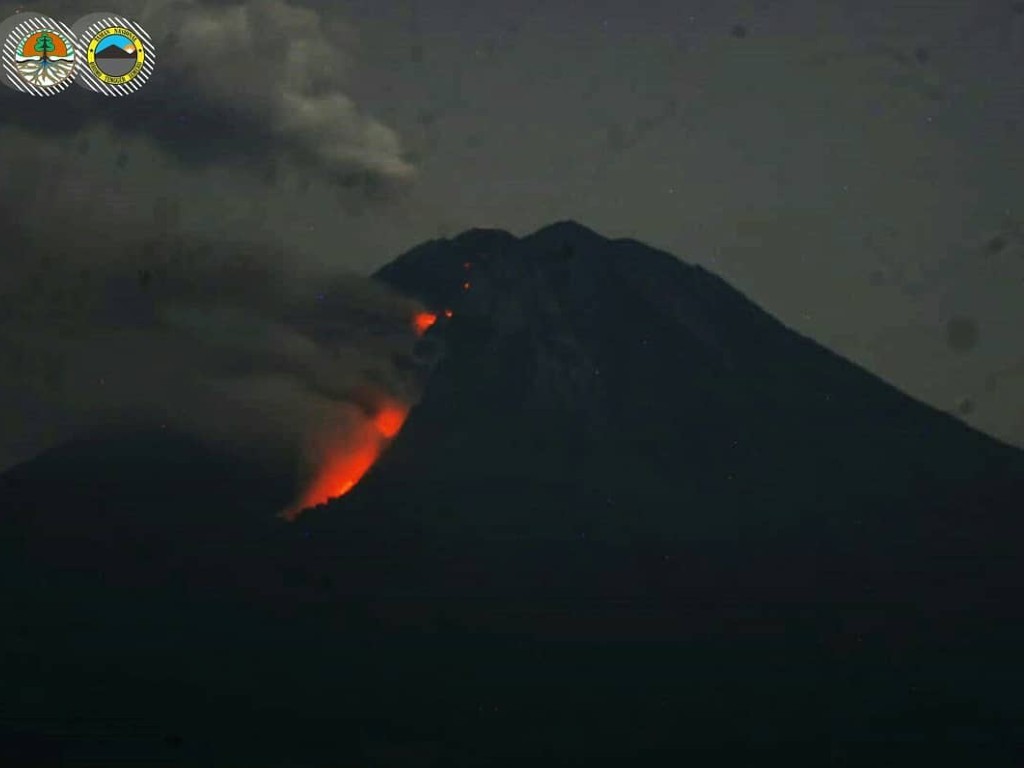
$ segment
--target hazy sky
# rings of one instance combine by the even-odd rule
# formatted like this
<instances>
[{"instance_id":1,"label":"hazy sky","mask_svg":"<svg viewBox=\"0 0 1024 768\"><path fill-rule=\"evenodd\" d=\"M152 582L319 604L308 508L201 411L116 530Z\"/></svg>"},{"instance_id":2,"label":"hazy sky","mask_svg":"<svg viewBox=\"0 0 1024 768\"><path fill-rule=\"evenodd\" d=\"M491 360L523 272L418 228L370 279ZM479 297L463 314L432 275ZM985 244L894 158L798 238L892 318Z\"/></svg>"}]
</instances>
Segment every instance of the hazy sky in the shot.
<instances>
[{"instance_id":1,"label":"hazy sky","mask_svg":"<svg viewBox=\"0 0 1024 768\"><path fill-rule=\"evenodd\" d=\"M74 232L95 230L115 213L130 232L174 231L228 239L251 237L287 247L295 266L370 271L422 240L480 225L525 234L555 220L573 218L609 236L632 236L714 270L782 320L914 395L1004 439L1024 445L1024 3L1008 0L912 3L620 0L495 3L469 0L227 3L124 0L115 9L143 20L159 48L153 80L132 97L106 100L78 89L48 100L0 90L0 206L32 232L58 214ZM74 22L78 2L55 2L45 10ZM40 192L40 162L49 172L46 193Z\"/></svg>"}]
</instances>

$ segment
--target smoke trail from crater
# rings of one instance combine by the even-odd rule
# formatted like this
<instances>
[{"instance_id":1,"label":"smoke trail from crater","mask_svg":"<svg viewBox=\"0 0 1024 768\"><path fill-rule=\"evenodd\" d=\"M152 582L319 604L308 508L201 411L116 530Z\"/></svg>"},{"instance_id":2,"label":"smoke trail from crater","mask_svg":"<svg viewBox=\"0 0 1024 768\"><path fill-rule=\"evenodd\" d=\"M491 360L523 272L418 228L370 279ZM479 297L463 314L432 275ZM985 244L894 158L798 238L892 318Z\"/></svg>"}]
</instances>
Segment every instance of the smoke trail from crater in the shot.
<instances>
[{"instance_id":1,"label":"smoke trail from crater","mask_svg":"<svg viewBox=\"0 0 1024 768\"><path fill-rule=\"evenodd\" d=\"M115 425L140 425L183 430L302 478L317 478L326 459L337 461L343 445L353 446L353 483L366 469L355 466L371 455L360 436L371 430L381 437L373 458L395 434L418 395L421 372L410 363L419 306L367 278L298 270L285 254L262 252L250 246L176 241L121 243L112 238L83 247L74 258L51 256L53 243L25 244L0 290L0 420L4 425L0 453L6 466L84 430ZM356 398L355 392L372 393L373 407L368 411L366 394Z\"/></svg>"}]
</instances>

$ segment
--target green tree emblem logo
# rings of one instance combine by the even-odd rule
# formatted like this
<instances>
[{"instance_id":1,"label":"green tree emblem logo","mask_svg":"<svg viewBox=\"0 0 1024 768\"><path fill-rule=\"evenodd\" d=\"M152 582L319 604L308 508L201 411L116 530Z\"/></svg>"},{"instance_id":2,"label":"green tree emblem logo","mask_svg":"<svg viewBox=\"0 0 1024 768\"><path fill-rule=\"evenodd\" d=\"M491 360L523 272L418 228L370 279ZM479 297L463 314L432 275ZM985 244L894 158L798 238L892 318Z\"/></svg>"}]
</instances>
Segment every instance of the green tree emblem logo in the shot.
<instances>
[{"instance_id":1,"label":"green tree emblem logo","mask_svg":"<svg viewBox=\"0 0 1024 768\"><path fill-rule=\"evenodd\" d=\"M50 87L58 85L67 80L74 74L75 60L73 41L59 31L45 29L30 34L23 41L15 62L18 72L27 83L38 88Z\"/></svg>"},{"instance_id":2,"label":"green tree emblem logo","mask_svg":"<svg viewBox=\"0 0 1024 768\"><path fill-rule=\"evenodd\" d=\"M52 37L48 34L44 32L39 37L34 47L34 50L41 53L43 62L49 63L48 54L53 52L55 48Z\"/></svg>"}]
</instances>

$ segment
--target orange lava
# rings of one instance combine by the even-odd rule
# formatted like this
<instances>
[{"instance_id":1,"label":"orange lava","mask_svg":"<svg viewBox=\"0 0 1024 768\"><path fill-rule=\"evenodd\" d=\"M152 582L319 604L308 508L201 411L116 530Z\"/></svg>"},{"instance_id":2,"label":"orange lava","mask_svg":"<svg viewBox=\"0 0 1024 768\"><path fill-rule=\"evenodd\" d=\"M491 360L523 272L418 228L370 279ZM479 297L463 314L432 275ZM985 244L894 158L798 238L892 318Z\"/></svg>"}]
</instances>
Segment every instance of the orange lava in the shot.
<instances>
[{"instance_id":1,"label":"orange lava","mask_svg":"<svg viewBox=\"0 0 1024 768\"><path fill-rule=\"evenodd\" d=\"M449 319L453 317L453 311L450 309L446 309L445 308L444 313L445 318L449 318Z\"/></svg>"},{"instance_id":2,"label":"orange lava","mask_svg":"<svg viewBox=\"0 0 1024 768\"><path fill-rule=\"evenodd\" d=\"M397 403L388 403L374 416L373 421L374 426L379 433L385 438L390 439L397 435L404 423L407 416L407 410Z\"/></svg>"},{"instance_id":3,"label":"orange lava","mask_svg":"<svg viewBox=\"0 0 1024 768\"><path fill-rule=\"evenodd\" d=\"M345 495L357 484L375 463L389 443L400 431L408 414L408 409L402 404L395 401L386 401L372 418L360 424L352 433L345 435L344 442L329 451L310 485L297 502L282 513L283 518L293 521L305 510L322 504Z\"/></svg>"},{"instance_id":4,"label":"orange lava","mask_svg":"<svg viewBox=\"0 0 1024 768\"><path fill-rule=\"evenodd\" d=\"M464 291L468 291L472 285L468 281L463 283L463 287L462 285Z\"/></svg>"},{"instance_id":5,"label":"orange lava","mask_svg":"<svg viewBox=\"0 0 1024 768\"><path fill-rule=\"evenodd\" d=\"M428 329L434 325L437 319L437 315L430 312L420 312L413 316L413 325L414 329L418 335L422 336Z\"/></svg>"}]
</instances>

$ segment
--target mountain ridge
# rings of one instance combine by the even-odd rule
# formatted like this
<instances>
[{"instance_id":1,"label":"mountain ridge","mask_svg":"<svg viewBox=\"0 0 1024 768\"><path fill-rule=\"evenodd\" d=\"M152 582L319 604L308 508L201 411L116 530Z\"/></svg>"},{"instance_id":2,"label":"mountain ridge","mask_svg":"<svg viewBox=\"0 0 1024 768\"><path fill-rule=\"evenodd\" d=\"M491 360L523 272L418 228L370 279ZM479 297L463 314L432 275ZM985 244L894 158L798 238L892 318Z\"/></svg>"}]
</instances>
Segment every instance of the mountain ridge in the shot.
<instances>
[{"instance_id":1,"label":"mountain ridge","mask_svg":"<svg viewBox=\"0 0 1024 768\"><path fill-rule=\"evenodd\" d=\"M688 263L669 252L646 244L632 237L605 238L594 230L574 220L566 219L545 226L521 238L498 228L472 228L451 238L441 238L427 241L407 251L376 271L373 277L430 304L442 311L457 293L450 291L439 296L434 286L418 289L410 284L409 273L422 272L429 258L415 265L406 263L407 259L420 260L431 251L450 244L459 255L450 256L453 262L461 258L472 258L473 254L507 246L514 242L537 243L546 248L546 256L557 255L555 246L581 239L591 244L600 243L639 249L647 256L655 256L669 269L685 270L715 290L722 290L741 300L740 306L746 314L745 319L759 325L783 329L793 336L810 343L820 351L855 368L864 375L877 380L934 413L948 418L970 430L1015 451L1021 448L972 426L955 413L927 403L906 393L894 383L884 379L865 366L849 360L807 334L786 325L747 297L721 277L699 264ZM451 265L440 264L441 272Z\"/></svg>"},{"instance_id":2,"label":"mountain ridge","mask_svg":"<svg viewBox=\"0 0 1024 768\"><path fill-rule=\"evenodd\" d=\"M434 241L404 254L377 273L376 277L439 308L454 308L454 318L432 330L430 335L455 334L455 345L466 343L466 333L483 332L482 323L505 325L500 332L492 328L492 341L514 332L523 333L527 325L524 306L512 319L502 318L502 293L508 285L493 293L497 298L487 298L489 279L503 280L491 273L498 258L489 252L512 248L507 264L521 258L539 243L544 251L533 266L540 272L551 271L562 247L580 248L579 236L598 251L585 256L613 261L615 249L634 250L645 258L656 254L663 267L657 275L641 281L638 292L660 291L657 298L662 304L651 316L652 324L660 315L692 335L696 353L718 355L714 362L724 375L736 374L736 360L759 353L758 346L772 344L771 354L783 355L802 345L815 351L814 372L822 386L837 386L842 377L859 379L858 385L871 388L871 398L887 410L923 409L943 424L946 431L960 428L1012 452L1017 450L964 424L954 416L916 400L871 373L782 324L711 272L676 260L672 255L629 240L607 240L575 222L560 222L521 239L496 230L474 230L450 241ZM790 361L762 359L746 365L746 373L775 377L785 384L794 384L800 373L782 370ZM445 247L451 243L445 262L421 279L430 251ZM636 279L621 268L613 276L618 291L635 287ZM592 296L576 297L572 312L595 315L587 303ZM550 342L555 338L550 325L533 329L534 337ZM551 308L550 304L530 307L546 324L552 319L542 314ZM462 276L472 274L472 287L468 293L460 290ZM527 288L536 295L550 289L541 280ZM651 346L641 327L637 334L638 346ZM578 336L579 330L566 323L557 330ZM458 270L459 263L475 265L469 270ZM823 392L826 401L837 393ZM486 298L476 300L482 287ZM800 358L805 365L811 353ZM678 292L664 287L672 283ZM519 275L520 283L529 277Z\"/></svg>"}]
</instances>

